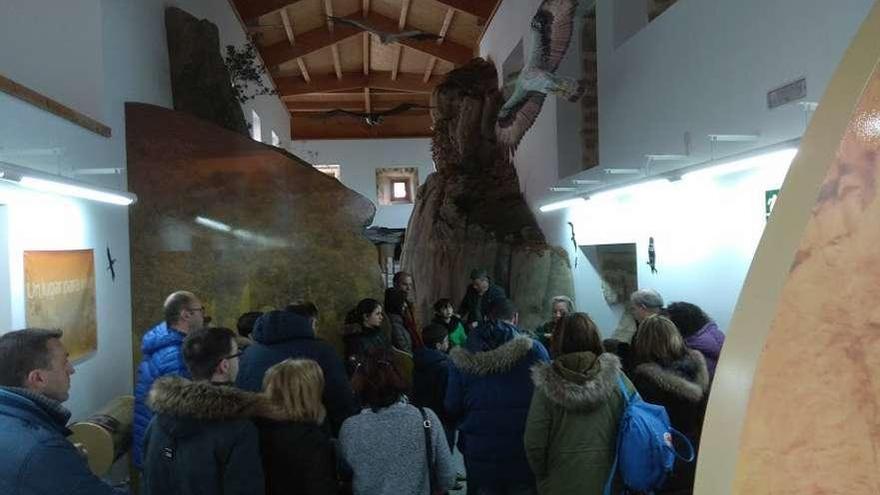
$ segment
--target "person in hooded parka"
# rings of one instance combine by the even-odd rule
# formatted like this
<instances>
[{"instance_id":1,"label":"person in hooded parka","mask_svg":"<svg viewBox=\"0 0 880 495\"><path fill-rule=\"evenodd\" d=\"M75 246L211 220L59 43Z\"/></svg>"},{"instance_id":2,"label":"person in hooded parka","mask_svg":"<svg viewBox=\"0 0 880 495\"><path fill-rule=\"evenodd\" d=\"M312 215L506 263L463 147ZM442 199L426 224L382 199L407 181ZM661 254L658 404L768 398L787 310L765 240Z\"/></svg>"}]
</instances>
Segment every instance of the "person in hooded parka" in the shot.
<instances>
[{"instance_id":1,"label":"person in hooded parka","mask_svg":"<svg viewBox=\"0 0 880 495\"><path fill-rule=\"evenodd\" d=\"M596 325L586 313L573 313L563 318L554 346L555 359L549 363L538 363L532 367L532 378L535 388L530 407L524 436L527 458L537 480L538 490L541 495L570 494L601 494L611 471L616 451L618 427L625 405L618 381L619 376L631 393L634 388L622 372L619 359L615 354L605 352Z\"/></svg>"}]
</instances>

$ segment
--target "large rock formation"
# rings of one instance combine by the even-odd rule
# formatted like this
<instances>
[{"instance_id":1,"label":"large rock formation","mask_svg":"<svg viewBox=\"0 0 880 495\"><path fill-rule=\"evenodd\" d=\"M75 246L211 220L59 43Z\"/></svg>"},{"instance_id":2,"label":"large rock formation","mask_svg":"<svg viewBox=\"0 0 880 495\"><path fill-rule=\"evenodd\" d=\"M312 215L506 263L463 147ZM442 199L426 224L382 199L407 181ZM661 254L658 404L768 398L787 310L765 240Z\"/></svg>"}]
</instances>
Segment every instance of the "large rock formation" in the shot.
<instances>
[{"instance_id":1,"label":"large rock formation","mask_svg":"<svg viewBox=\"0 0 880 495\"><path fill-rule=\"evenodd\" d=\"M345 313L363 297L381 297L383 289L375 248L363 235L364 228L371 223L375 210L371 202L291 154L183 113L143 104L126 105L126 126L129 188L140 197L130 210L133 327L138 341L144 331L162 319L162 300L174 290L189 289L201 297L216 325L232 327L242 312L282 307L298 297L315 301L321 311L319 334L341 349L339 333Z\"/></svg>"},{"instance_id":2,"label":"large rock formation","mask_svg":"<svg viewBox=\"0 0 880 495\"><path fill-rule=\"evenodd\" d=\"M174 108L215 123L230 130L248 135L248 128L243 112L231 86L230 76L220 52L219 33L217 26L206 20L199 20L188 13L176 7L168 7L165 12L165 18Z\"/></svg>"},{"instance_id":3,"label":"large rock formation","mask_svg":"<svg viewBox=\"0 0 880 495\"><path fill-rule=\"evenodd\" d=\"M494 126L502 102L495 66L482 59L476 59L468 65L450 73L434 94L434 123L433 156L437 169L419 190L414 211L409 223L403 252L402 267L414 275L417 288L418 307L423 308L421 316L425 318L433 301L441 297L451 297L459 301L464 294L471 268L484 267L519 306L521 327L534 328L550 316L549 298L561 294L573 295L573 282L568 256L561 248L549 246L521 192L516 172L506 152L496 145Z\"/></svg>"}]
</instances>

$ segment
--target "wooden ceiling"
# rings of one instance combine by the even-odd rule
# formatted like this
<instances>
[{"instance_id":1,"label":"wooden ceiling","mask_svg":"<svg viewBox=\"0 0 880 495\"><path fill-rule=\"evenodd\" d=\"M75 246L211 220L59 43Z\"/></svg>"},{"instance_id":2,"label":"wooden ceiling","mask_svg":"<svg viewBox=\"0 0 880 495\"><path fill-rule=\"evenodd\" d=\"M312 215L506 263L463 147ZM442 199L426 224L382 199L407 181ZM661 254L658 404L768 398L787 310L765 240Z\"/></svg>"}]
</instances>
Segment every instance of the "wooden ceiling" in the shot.
<instances>
[{"instance_id":1,"label":"wooden ceiling","mask_svg":"<svg viewBox=\"0 0 880 495\"><path fill-rule=\"evenodd\" d=\"M406 102L428 106L433 89L446 73L466 63L477 53L480 39L493 14L502 0L231 0L248 31L256 36L257 46L282 99L290 110L292 139L326 139L424 137L431 135L431 120L428 110L419 109L384 118L381 124L370 127L362 120L350 117L326 117L323 113L335 109L363 112L381 112ZM355 18L386 32L418 30L439 35L441 39L434 41L403 40L399 43L382 44L377 37L358 28L330 21L327 16Z\"/></svg>"}]
</instances>

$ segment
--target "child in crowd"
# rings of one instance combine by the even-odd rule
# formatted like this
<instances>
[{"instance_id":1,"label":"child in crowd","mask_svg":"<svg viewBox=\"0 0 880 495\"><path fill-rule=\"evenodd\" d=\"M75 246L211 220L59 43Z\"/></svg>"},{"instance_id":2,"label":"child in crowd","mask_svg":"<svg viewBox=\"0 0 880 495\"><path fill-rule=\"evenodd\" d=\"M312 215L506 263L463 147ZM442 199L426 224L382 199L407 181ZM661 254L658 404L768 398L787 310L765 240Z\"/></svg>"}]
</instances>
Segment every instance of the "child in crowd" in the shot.
<instances>
[{"instance_id":1,"label":"child in crowd","mask_svg":"<svg viewBox=\"0 0 880 495\"><path fill-rule=\"evenodd\" d=\"M422 336L425 346L415 351L414 359L413 393L412 404L429 408L435 412L442 422L450 449L454 442L455 424L447 417L443 404L446 392L450 362L447 353L450 347L449 338L446 327L438 324L433 323L424 328Z\"/></svg>"},{"instance_id":2,"label":"child in crowd","mask_svg":"<svg viewBox=\"0 0 880 495\"><path fill-rule=\"evenodd\" d=\"M467 335L460 318L455 314L453 305L451 299L447 298L442 298L434 303L434 317L432 323L441 325L447 329L447 333L451 346L462 346L467 339Z\"/></svg>"}]
</instances>

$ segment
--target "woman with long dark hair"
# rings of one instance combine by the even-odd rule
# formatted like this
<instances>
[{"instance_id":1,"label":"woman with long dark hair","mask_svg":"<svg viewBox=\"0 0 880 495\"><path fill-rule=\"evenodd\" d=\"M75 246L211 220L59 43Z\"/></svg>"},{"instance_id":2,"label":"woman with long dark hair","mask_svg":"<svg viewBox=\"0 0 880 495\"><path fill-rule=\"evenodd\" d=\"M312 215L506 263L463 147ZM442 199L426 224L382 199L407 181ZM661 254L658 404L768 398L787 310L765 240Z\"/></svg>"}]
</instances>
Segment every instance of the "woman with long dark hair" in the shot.
<instances>
[{"instance_id":1,"label":"woman with long dark hair","mask_svg":"<svg viewBox=\"0 0 880 495\"><path fill-rule=\"evenodd\" d=\"M411 355L416 350L424 346L421 336L416 327L416 322L411 318L411 313L408 309L407 297L406 293L396 288L388 288L385 293L385 310L390 320L392 331L391 339L394 347Z\"/></svg>"},{"instance_id":2,"label":"woman with long dark hair","mask_svg":"<svg viewBox=\"0 0 880 495\"><path fill-rule=\"evenodd\" d=\"M353 371L358 357L375 348L390 349L390 344L382 332L381 326L384 318L382 305L375 299L368 298L360 301L357 306L347 314L343 331L343 336L345 347L345 356L349 375Z\"/></svg>"}]
</instances>

